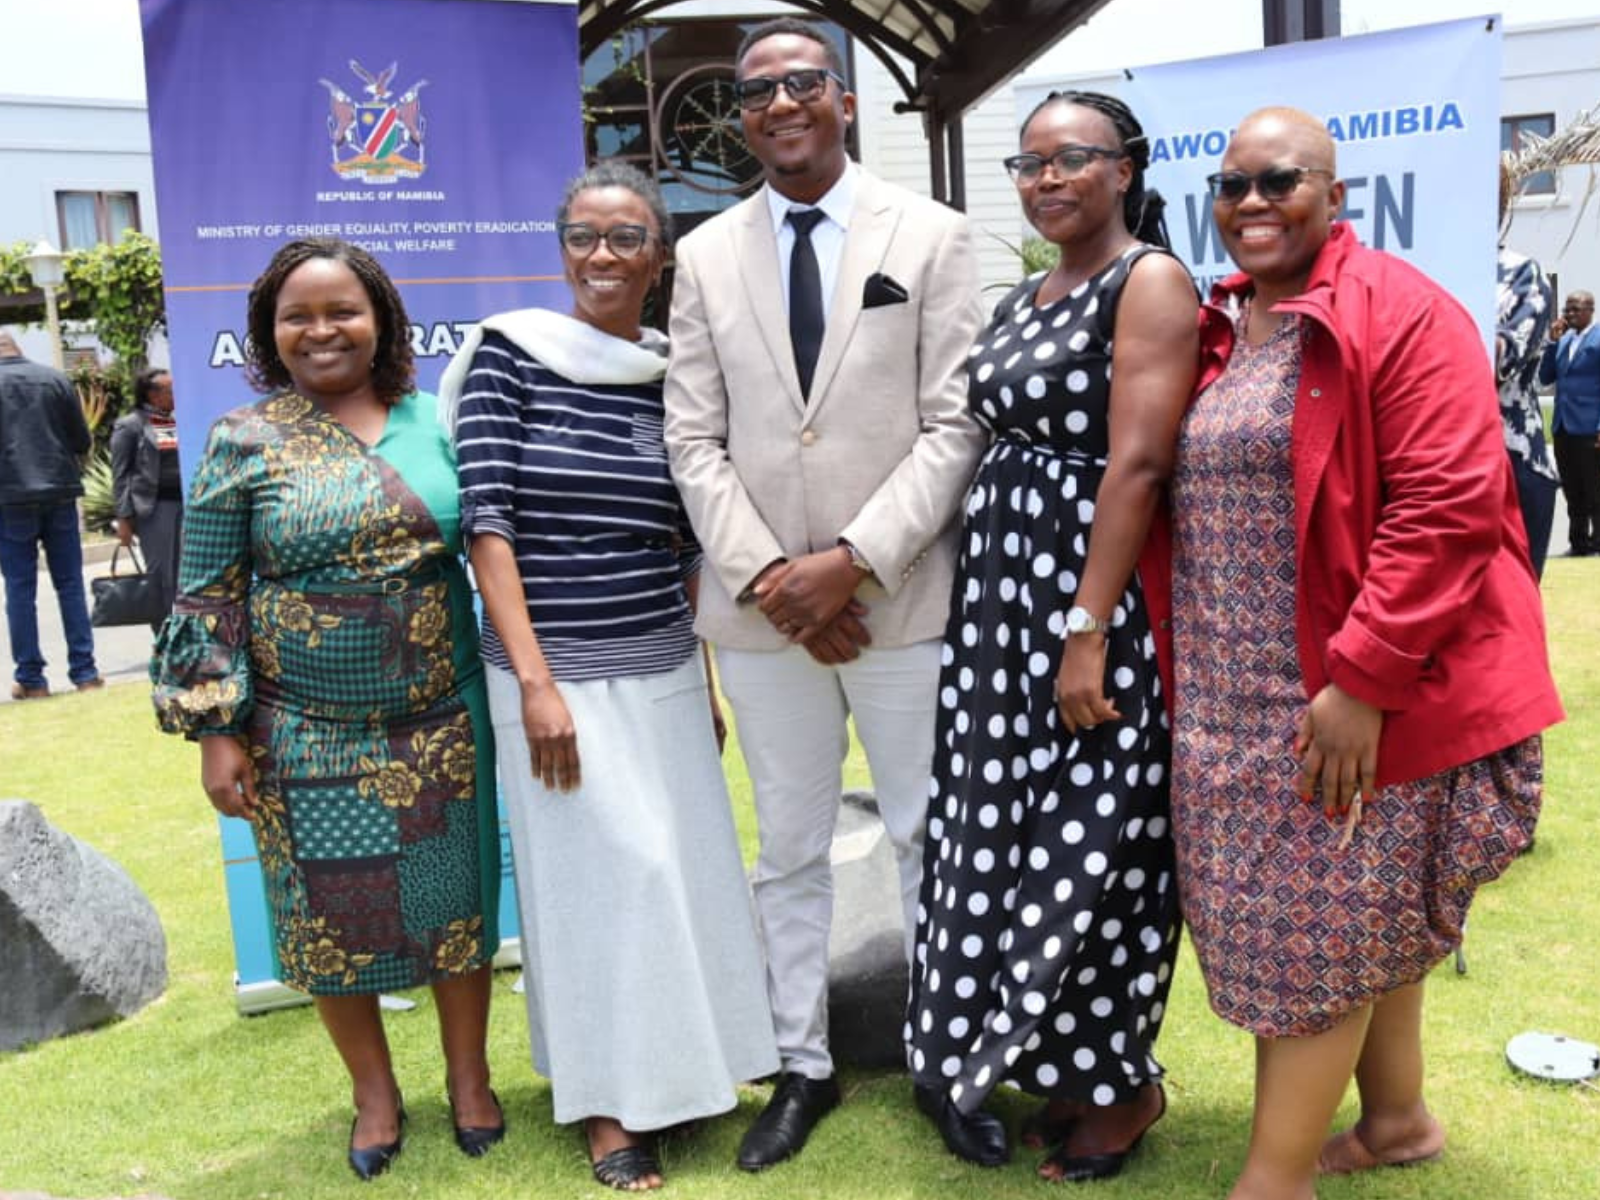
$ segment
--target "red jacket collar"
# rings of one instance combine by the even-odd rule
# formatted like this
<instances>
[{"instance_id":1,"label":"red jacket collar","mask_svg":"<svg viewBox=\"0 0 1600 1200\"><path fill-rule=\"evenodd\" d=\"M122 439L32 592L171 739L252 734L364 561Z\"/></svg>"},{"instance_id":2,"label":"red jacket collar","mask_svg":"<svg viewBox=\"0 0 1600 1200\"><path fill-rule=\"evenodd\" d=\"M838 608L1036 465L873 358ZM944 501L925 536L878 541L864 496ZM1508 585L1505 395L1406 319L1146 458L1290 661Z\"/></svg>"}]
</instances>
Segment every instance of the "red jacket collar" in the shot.
<instances>
[{"instance_id":1,"label":"red jacket collar","mask_svg":"<svg viewBox=\"0 0 1600 1200\"><path fill-rule=\"evenodd\" d=\"M1338 221L1332 225L1327 239L1319 251L1304 291L1275 307L1275 311L1324 311L1328 305L1328 299L1348 257L1361 245L1359 239L1348 221ZM1210 303L1220 308L1236 305L1255 289L1251 276L1243 272L1237 272L1217 282L1212 288Z\"/></svg>"}]
</instances>

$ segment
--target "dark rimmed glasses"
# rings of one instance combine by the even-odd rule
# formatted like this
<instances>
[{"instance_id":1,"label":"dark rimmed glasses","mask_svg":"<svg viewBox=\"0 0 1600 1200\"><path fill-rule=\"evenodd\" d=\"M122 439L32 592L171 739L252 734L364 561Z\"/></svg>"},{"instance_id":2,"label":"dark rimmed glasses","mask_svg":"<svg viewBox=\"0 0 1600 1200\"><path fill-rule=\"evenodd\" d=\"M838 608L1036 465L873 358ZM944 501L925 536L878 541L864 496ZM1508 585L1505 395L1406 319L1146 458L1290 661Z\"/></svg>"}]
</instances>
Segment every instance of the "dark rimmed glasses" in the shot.
<instances>
[{"instance_id":1,"label":"dark rimmed glasses","mask_svg":"<svg viewBox=\"0 0 1600 1200\"><path fill-rule=\"evenodd\" d=\"M761 111L770 106L780 84L792 101L803 104L815 101L824 94L829 79L836 81L842 89L846 86L846 79L830 69L811 68L791 71L780 77L753 76L735 81L733 89L741 108L746 111Z\"/></svg>"},{"instance_id":2,"label":"dark rimmed glasses","mask_svg":"<svg viewBox=\"0 0 1600 1200\"><path fill-rule=\"evenodd\" d=\"M593 253L602 241L612 254L623 259L635 257L646 247L652 234L647 227L636 224L619 224L602 233L586 223L564 223L558 223L558 237L563 248L574 256L583 257Z\"/></svg>"},{"instance_id":3,"label":"dark rimmed glasses","mask_svg":"<svg viewBox=\"0 0 1600 1200\"><path fill-rule=\"evenodd\" d=\"M1046 166L1052 167L1060 178L1069 179L1079 175L1098 159L1116 160L1127 156L1125 151L1098 146L1070 144L1059 148L1046 157L1026 152L1004 158L1003 165L1015 183L1032 183L1041 175Z\"/></svg>"},{"instance_id":4,"label":"dark rimmed glasses","mask_svg":"<svg viewBox=\"0 0 1600 1200\"><path fill-rule=\"evenodd\" d=\"M1208 175L1206 181L1214 199L1227 204L1236 204L1244 200L1253 188L1266 202L1284 201L1296 190L1307 175L1319 174L1334 178L1334 173L1328 169L1299 166L1274 166L1253 174L1236 171L1224 171Z\"/></svg>"}]
</instances>

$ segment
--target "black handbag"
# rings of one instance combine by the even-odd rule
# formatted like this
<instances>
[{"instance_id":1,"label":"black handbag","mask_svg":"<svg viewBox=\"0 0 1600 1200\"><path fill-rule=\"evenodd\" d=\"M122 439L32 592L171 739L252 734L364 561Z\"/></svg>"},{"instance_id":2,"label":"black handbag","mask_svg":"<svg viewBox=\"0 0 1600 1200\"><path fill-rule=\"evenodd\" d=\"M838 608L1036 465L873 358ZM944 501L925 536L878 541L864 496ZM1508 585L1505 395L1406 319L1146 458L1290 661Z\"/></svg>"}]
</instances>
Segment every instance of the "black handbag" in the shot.
<instances>
[{"instance_id":1,"label":"black handbag","mask_svg":"<svg viewBox=\"0 0 1600 1200\"><path fill-rule=\"evenodd\" d=\"M147 571L133 547L127 547L135 569L133 573L118 574L118 563L123 547L119 546L112 556L109 575L94 578L90 581L92 597L91 624L97 627L157 624L167 616L156 580Z\"/></svg>"}]
</instances>

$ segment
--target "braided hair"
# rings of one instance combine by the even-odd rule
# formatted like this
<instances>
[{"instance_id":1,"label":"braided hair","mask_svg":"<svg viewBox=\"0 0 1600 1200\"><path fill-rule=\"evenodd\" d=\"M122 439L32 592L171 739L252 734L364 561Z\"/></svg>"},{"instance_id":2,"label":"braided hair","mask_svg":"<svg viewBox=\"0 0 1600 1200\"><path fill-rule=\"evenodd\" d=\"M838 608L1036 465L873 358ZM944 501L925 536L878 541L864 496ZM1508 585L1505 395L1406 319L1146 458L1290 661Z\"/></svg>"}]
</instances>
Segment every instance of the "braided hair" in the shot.
<instances>
[{"instance_id":1,"label":"braided hair","mask_svg":"<svg viewBox=\"0 0 1600 1200\"><path fill-rule=\"evenodd\" d=\"M277 251L260 277L251 285L247 305L246 379L257 391L268 392L293 387L290 372L277 353L274 331L278 296L288 275L311 259L329 259L344 264L358 277L372 305L379 332L372 370L372 386L379 399L391 406L414 389L414 360L410 337L410 325L404 304L392 280L370 252L350 243L334 238L313 238L288 242Z\"/></svg>"},{"instance_id":2,"label":"braided hair","mask_svg":"<svg viewBox=\"0 0 1600 1200\"><path fill-rule=\"evenodd\" d=\"M1108 119L1116 131L1121 149L1128 157L1133 169L1131 183L1124 197L1123 215L1126 227L1139 240L1170 250L1171 246L1164 218L1165 202L1158 191L1146 188L1144 178L1149 162L1149 143L1140 124L1128 106L1117 97L1094 91L1067 90L1050 92L1028 115L1021 128L1024 133L1037 114L1050 104L1059 103L1075 105L1096 111Z\"/></svg>"}]
</instances>

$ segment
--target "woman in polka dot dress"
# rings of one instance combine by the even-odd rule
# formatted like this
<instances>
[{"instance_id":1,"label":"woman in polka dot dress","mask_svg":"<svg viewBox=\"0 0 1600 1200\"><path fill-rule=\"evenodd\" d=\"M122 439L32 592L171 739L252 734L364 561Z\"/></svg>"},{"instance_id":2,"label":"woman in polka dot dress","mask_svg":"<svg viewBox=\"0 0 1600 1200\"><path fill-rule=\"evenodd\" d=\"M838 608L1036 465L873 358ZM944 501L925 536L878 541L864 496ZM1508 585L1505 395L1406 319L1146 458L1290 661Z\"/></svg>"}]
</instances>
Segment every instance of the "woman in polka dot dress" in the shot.
<instances>
[{"instance_id":1,"label":"woman in polka dot dress","mask_svg":"<svg viewBox=\"0 0 1600 1200\"><path fill-rule=\"evenodd\" d=\"M1142 188L1148 149L1138 124L1120 101L1093 93L1064 93L1045 100L1022 127L1020 154L1006 161L1030 223L1062 251L1056 268L1025 281L1003 300L970 356L971 404L993 439L966 501L962 554L946 636L923 882L906 1037L918 1100L954 1154L992 1166L1010 1155L1003 1124L979 1105L1002 1082L1049 1100L1026 1127L1023 1140L1052 1149L1038 1170L1045 1179L1111 1176L1165 1108L1153 1049L1171 976L1179 928L1168 817L1169 734L1152 617L1134 567L1159 505L1196 362L1196 293L1182 266L1131 230L1164 247L1159 199Z\"/></svg>"}]
</instances>

